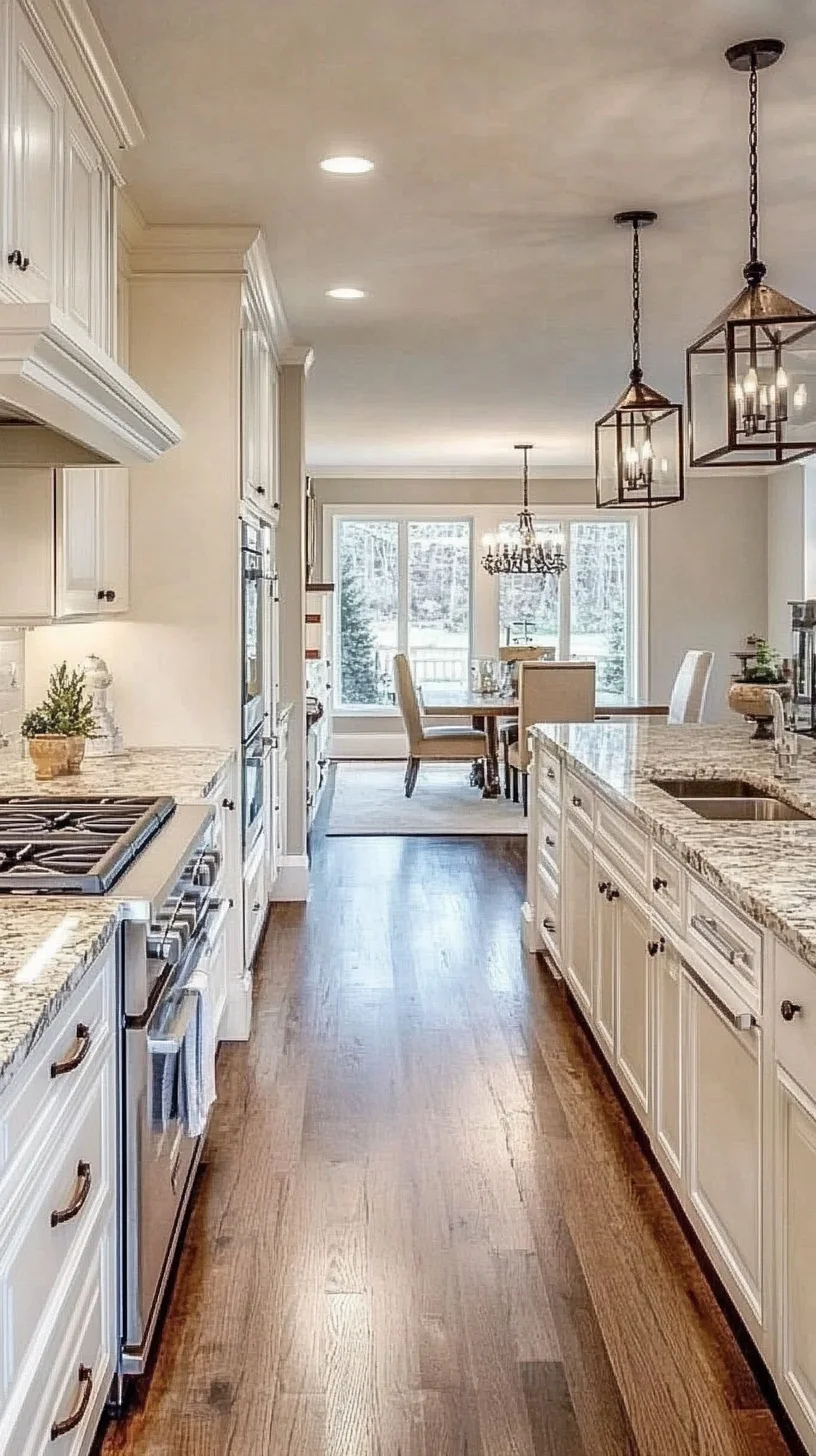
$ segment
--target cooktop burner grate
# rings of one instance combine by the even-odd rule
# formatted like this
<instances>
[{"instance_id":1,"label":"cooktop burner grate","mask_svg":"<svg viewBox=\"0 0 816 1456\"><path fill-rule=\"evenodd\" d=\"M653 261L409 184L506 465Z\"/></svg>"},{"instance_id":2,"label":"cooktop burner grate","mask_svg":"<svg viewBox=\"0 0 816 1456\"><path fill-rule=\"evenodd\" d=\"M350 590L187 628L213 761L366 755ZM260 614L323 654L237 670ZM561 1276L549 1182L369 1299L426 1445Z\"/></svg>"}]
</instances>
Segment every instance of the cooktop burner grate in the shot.
<instances>
[{"instance_id":1,"label":"cooktop burner grate","mask_svg":"<svg viewBox=\"0 0 816 1456\"><path fill-rule=\"evenodd\" d=\"M64 798L42 799L22 797L0 798L0 892L105 894L172 813L176 805L172 798L143 798L108 796L77 799Z\"/></svg>"}]
</instances>

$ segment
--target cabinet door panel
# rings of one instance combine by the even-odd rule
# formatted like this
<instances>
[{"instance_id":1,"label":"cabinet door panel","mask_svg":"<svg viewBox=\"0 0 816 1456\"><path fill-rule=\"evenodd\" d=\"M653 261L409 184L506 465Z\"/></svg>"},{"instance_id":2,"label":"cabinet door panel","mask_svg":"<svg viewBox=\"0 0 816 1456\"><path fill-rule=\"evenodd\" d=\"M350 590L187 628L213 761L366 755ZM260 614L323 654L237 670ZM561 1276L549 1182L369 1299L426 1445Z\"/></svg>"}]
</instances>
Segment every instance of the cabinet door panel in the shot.
<instances>
[{"instance_id":1,"label":"cabinet door panel","mask_svg":"<svg viewBox=\"0 0 816 1456\"><path fill-rule=\"evenodd\" d=\"M618 904L618 943L616 1029L616 1059L624 1090L628 1092L636 1110L646 1119L649 1114L650 993L650 959L647 949L650 933L650 924L643 914L625 894L621 894Z\"/></svg>"},{"instance_id":2,"label":"cabinet door panel","mask_svg":"<svg viewBox=\"0 0 816 1456\"><path fill-rule=\"evenodd\" d=\"M99 473L100 586L106 593L99 605L100 610L106 615L126 612L129 607L130 558L129 543L129 471L121 468L104 468Z\"/></svg>"},{"instance_id":3,"label":"cabinet door panel","mask_svg":"<svg viewBox=\"0 0 816 1456\"><path fill-rule=\"evenodd\" d=\"M682 1131L682 1038L680 957L672 945L668 941L655 959L654 982L654 1124L657 1155L678 1182L682 1175L683 1136Z\"/></svg>"},{"instance_id":4,"label":"cabinet door panel","mask_svg":"<svg viewBox=\"0 0 816 1456\"><path fill-rule=\"evenodd\" d=\"M68 468L58 474L59 587L58 594L58 616L95 614L99 608L98 593L101 577L100 500L100 471L92 468Z\"/></svg>"},{"instance_id":5,"label":"cabinet door panel","mask_svg":"<svg viewBox=\"0 0 816 1456\"><path fill-rule=\"evenodd\" d=\"M604 892L599 890L598 885L610 882L611 876L604 864L596 860L592 888L596 895L594 936L595 954L595 1027L600 1046L612 1063L615 1056L615 1014L616 992L617 929L618 922L617 901L608 901Z\"/></svg>"},{"instance_id":6,"label":"cabinet door panel","mask_svg":"<svg viewBox=\"0 0 816 1456\"><path fill-rule=\"evenodd\" d=\"M685 1081L688 1104L688 1194L705 1241L713 1248L743 1311L762 1325L762 1107L761 1032L756 1026L747 1031L736 1030L704 994L684 976L687 1061Z\"/></svg>"},{"instance_id":7,"label":"cabinet door panel","mask_svg":"<svg viewBox=\"0 0 816 1456\"><path fill-rule=\"evenodd\" d=\"M28 262L25 269L12 268L9 279L22 297L43 301L56 301L58 289L58 260L60 253L61 154L64 95L57 77L31 27L18 9L14 17L14 71L12 110L13 180L9 251L18 249Z\"/></svg>"},{"instance_id":8,"label":"cabinet door panel","mask_svg":"<svg viewBox=\"0 0 816 1456\"><path fill-rule=\"evenodd\" d=\"M101 159L87 131L73 108L69 106L66 112L64 152L64 186L65 190L63 307L65 312L96 341L102 343L100 336L102 269L102 174Z\"/></svg>"},{"instance_id":9,"label":"cabinet door panel","mask_svg":"<svg viewBox=\"0 0 816 1456\"><path fill-rule=\"evenodd\" d=\"M778 1248L778 1307L777 1360L783 1395L797 1422L812 1438L816 1431L816 1216L816 1103L777 1065L777 1144L775 1173L777 1190Z\"/></svg>"},{"instance_id":10,"label":"cabinet door panel","mask_svg":"<svg viewBox=\"0 0 816 1456\"><path fill-rule=\"evenodd\" d=\"M593 875L592 852L586 841L568 823L565 866L566 944L565 973L572 989L582 1008L588 1016L592 1015L592 882Z\"/></svg>"}]
</instances>

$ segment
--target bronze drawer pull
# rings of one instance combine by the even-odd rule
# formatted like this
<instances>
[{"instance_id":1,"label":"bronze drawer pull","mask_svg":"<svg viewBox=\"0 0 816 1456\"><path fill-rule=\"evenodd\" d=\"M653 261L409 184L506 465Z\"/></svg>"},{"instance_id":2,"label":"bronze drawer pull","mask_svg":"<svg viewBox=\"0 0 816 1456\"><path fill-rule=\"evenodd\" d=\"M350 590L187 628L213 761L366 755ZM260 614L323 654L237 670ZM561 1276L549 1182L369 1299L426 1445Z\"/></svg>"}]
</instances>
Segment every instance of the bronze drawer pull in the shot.
<instances>
[{"instance_id":1,"label":"bronze drawer pull","mask_svg":"<svg viewBox=\"0 0 816 1456\"><path fill-rule=\"evenodd\" d=\"M656 875L655 875L652 882L654 891L658 892L668 888L668 882L666 878Z\"/></svg>"},{"instance_id":2,"label":"bronze drawer pull","mask_svg":"<svg viewBox=\"0 0 816 1456\"><path fill-rule=\"evenodd\" d=\"M611 887L611 882L607 881L598 881L598 892L603 895L608 892Z\"/></svg>"},{"instance_id":3,"label":"bronze drawer pull","mask_svg":"<svg viewBox=\"0 0 816 1456\"><path fill-rule=\"evenodd\" d=\"M79 1403L71 1415L62 1421L56 1421L51 1425L50 1438L53 1443L76 1428L81 1422L85 1415L91 1399L93 1388L93 1372L91 1368L80 1364L78 1371L78 1384L83 1388Z\"/></svg>"},{"instance_id":4,"label":"bronze drawer pull","mask_svg":"<svg viewBox=\"0 0 816 1456\"><path fill-rule=\"evenodd\" d=\"M788 998L781 1002L780 1011L783 1021L792 1022L796 1016L802 1014L802 1009L801 1005L791 1002Z\"/></svg>"},{"instance_id":5,"label":"bronze drawer pull","mask_svg":"<svg viewBox=\"0 0 816 1456\"><path fill-rule=\"evenodd\" d=\"M577 808L582 807L582 800L580 796L573 794L572 797L572 804Z\"/></svg>"},{"instance_id":6,"label":"bronze drawer pull","mask_svg":"<svg viewBox=\"0 0 816 1456\"><path fill-rule=\"evenodd\" d=\"M545 838L545 842L547 846L551 848L555 847L556 839L548 834Z\"/></svg>"},{"instance_id":7,"label":"bronze drawer pull","mask_svg":"<svg viewBox=\"0 0 816 1456\"><path fill-rule=\"evenodd\" d=\"M50 1221L53 1228L70 1221L80 1213L90 1193L92 1182L92 1174L90 1164L80 1160L77 1166L77 1177L82 1184L76 1196L65 1209L52 1211Z\"/></svg>"},{"instance_id":8,"label":"bronze drawer pull","mask_svg":"<svg viewBox=\"0 0 816 1456\"><path fill-rule=\"evenodd\" d=\"M549 780L554 780L556 776L555 771L552 767L548 767L546 773L547 771L547 776Z\"/></svg>"},{"instance_id":9,"label":"bronze drawer pull","mask_svg":"<svg viewBox=\"0 0 816 1456\"><path fill-rule=\"evenodd\" d=\"M89 1027L83 1023L78 1023L76 1029L76 1038L79 1044L78 1048L74 1055L62 1061L51 1063L50 1074L52 1079L75 1070L84 1060L90 1050L92 1039Z\"/></svg>"}]
</instances>

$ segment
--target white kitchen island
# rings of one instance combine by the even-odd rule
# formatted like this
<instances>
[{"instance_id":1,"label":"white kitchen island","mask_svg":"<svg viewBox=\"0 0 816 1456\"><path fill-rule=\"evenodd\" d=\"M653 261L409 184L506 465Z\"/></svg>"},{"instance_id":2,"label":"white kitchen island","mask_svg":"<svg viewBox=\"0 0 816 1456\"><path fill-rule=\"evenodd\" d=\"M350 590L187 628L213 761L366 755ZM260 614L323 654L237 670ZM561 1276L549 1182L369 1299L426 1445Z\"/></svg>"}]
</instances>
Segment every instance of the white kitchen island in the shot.
<instances>
[{"instance_id":1,"label":"white kitchen island","mask_svg":"<svg viewBox=\"0 0 816 1456\"><path fill-rule=\"evenodd\" d=\"M773 748L753 743L747 727L672 727L647 720L536 727L531 768L527 897L522 913L526 948L542 953L551 972L564 979L616 1082L650 1141L652 1151L773 1377L782 1401L809 1451L816 1452L816 745L804 740L800 781L782 785L773 779ZM789 822L708 820L654 783L671 779L742 780L812 817Z\"/></svg>"}]
</instances>

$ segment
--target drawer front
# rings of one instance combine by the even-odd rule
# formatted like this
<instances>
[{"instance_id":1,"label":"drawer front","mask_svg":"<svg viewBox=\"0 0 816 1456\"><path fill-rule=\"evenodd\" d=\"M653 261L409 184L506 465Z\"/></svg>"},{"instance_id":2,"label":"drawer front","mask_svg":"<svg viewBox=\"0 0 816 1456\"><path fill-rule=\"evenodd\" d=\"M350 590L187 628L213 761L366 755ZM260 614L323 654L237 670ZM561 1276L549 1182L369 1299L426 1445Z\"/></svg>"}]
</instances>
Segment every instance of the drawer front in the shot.
<instances>
[{"instance_id":1,"label":"drawer front","mask_svg":"<svg viewBox=\"0 0 816 1456\"><path fill-rule=\"evenodd\" d=\"M646 893L649 867L649 840L647 834L634 822L613 809L600 798L597 803L596 834L605 854L612 856L617 864L625 873L636 890L641 893Z\"/></svg>"},{"instance_id":2,"label":"drawer front","mask_svg":"<svg viewBox=\"0 0 816 1456\"><path fill-rule=\"evenodd\" d=\"M55 1456L82 1456L89 1451L103 1411L114 1370L116 1346L115 1281L115 1229L112 1215L92 1244L88 1258L79 1269L58 1314L38 1362L26 1374L25 1386L16 1391L0 1427L0 1450L16 1456L40 1456L53 1452Z\"/></svg>"},{"instance_id":3,"label":"drawer front","mask_svg":"<svg viewBox=\"0 0 816 1456\"><path fill-rule=\"evenodd\" d=\"M69 1100L76 1092L114 1033L116 985L116 941L115 937L105 948L54 1025L49 1028L0 1101L0 1207L6 1206L19 1173L16 1160L28 1167L32 1150L36 1150Z\"/></svg>"},{"instance_id":4,"label":"drawer front","mask_svg":"<svg viewBox=\"0 0 816 1456\"><path fill-rule=\"evenodd\" d=\"M9 1388L15 1382L57 1286L70 1276L66 1273L103 1210L113 1207L114 1191L115 1103L115 1059L111 1053L90 1088L89 1094L43 1151L10 1228L0 1258L0 1308L4 1313L0 1333L0 1367Z\"/></svg>"},{"instance_id":5,"label":"drawer front","mask_svg":"<svg viewBox=\"0 0 816 1456\"><path fill-rule=\"evenodd\" d=\"M775 945L775 1004L773 1008L777 1060L811 1098L816 1099L816 972L800 961L784 946L777 941Z\"/></svg>"},{"instance_id":6,"label":"drawer front","mask_svg":"<svg viewBox=\"0 0 816 1456\"><path fill-rule=\"evenodd\" d=\"M549 813L550 803L540 791L538 797L539 814L538 845L539 862L549 875L558 881L560 873L559 845L560 833L560 817Z\"/></svg>"},{"instance_id":7,"label":"drawer front","mask_svg":"<svg viewBox=\"0 0 816 1456\"><path fill-rule=\"evenodd\" d=\"M651 880L652 900L655 907L663 917L676 928L682 930L684 922L684 893L685 877L683 868L655 844L652 849L651 868Z\"/></svg>"},{"instance_id":8,"label":"drawer front","mask_svg":"<svg viewBox=\"0 0 816 1456\"><path fill-rule=\"evenodd\" d=\"M246 966L252 964L265 921L267 909L266 886L265 841L262 834L253 852L257 855L257 860L252 862L244 882L244 941Z\"/></svg>"},{"instance_id":9,"label":"drawer front","mask_svg":"<svg viewBox=\"0 0 816 1456\"><path fill-rule=\"evenodd\" d=\"M557 883L540 863L537 878L537 915L538 929L546 951L560 968L560 940L559 893Z\"/></svg>"},{"instance_id":10,"label":"drawer front","mask_svg":"<svg viewBox=\"0 0 816 1456\"><path fill-rule=\"evenodd\" d=\"M592 791L575 775L568 772L566 786L567 804L570 816L586 830L592 831L594 811L594 796Z\"/></svg>"},{"instance_id":11,"label":"drawer front","mask_svg":"<svg viewBox=\"0 0 816 1456\"><path fill-rule=\"evenodd\" d=\"M688 876L686 888L686 920L685 933L688 944L759 1013L762 1009L762 933L705 885Z\"/></svg>"},{"instance_id":12,"label":"drawer front","mask_svg":"<svg viewBox=\"0 0 816 1456\"><path fill-rule=\"evenodd\" d=\"M539 767L538 772L538 786L543 792L560 806L561 780L561 767L560 762L555 756L539 745L538 750Z\"/></svg>"}]
</instances>

